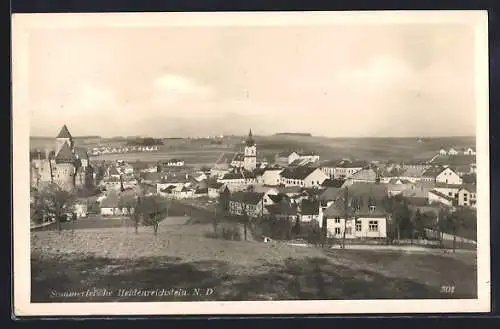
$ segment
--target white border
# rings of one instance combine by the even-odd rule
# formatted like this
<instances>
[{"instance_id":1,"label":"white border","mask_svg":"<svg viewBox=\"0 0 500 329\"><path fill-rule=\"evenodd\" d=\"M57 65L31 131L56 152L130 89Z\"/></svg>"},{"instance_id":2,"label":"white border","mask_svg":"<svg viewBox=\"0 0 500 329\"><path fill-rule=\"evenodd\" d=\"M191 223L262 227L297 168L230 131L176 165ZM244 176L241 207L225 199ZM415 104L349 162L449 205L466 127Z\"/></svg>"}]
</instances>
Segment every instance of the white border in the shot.
<instances>
[{"instance_id":1,"label":"white border","mask_svg":"<svg viewBox=\"0 0 500 329\"><path fill-rule=\"evenodd\" d=\"M490 312L490 286L489 135L488 66L487 11L400 11L374 12L290 12L260 13L131 13L97 14L14 14L12 19L13 143L13 192L14 210L13 214L14 246L14 312L16 316L111 315L173 315L268 314L413 313ZM29 77L28 56L28 39L30 30L45 28L78 28L86 26L116 27L205 26L276 26L299 25L352 24L407 24L411 23L470 24L475 27L476 106L478 202L478 245L478 300L396 300L326 301L291 301L197 302L111 303L30 303L30 280L29 207L29 154L29 112L26 102L28 98L27 86Z\"/></svg>"}]
</instances>

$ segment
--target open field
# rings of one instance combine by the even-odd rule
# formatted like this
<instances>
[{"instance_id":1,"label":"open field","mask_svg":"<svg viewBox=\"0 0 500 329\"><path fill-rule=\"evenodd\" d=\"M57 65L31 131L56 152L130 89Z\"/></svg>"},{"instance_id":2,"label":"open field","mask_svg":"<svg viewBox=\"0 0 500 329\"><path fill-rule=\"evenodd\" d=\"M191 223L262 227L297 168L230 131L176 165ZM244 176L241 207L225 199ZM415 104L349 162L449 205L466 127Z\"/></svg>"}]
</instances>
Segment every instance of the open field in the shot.
<instances>
[{"instance_id":1,"label":"open field","mask_svg":"<svg viewBox=\"0 0 500 329\"><path fill-rule=\"evenodd\" d=\"M475 253L470 252L447 255L361 250L333 250L325 251L315 248L241 241L226 241L206 237L213 227L209 224L169 225L160 225L158 236L154 236L151 227L141 227L137 235L132 227L67 230L61 232L45 231L31 233L32 302L66 301L133 301L188 300L253 300L320 299L409 298L474 298L476 294L476 266ZM214 289L214 294L206 296L120 296L115 294L107 297L58 297L58 292L81 291L95 288L116 292L120 289L162 289L181 288L185 289L204 288ZM443 296L440 291L442 285L451 285L456 287L453 295Z\"/></svg>"},{"instance_id":2,"label":"open field","mask_svg":"<svg viewBox=\"0 0 500 329\"><path fill-rule=\"evenodd\" d=\"M277 136L256 136L255 138L260 156L273 156L277 153L288 150L316 151L323 160L337 159L344 157L350 157L368 160L391 160L430 159L437 154L440 148L475 146L475 137L469 137L426 138L421 142L416 138L334 138L311 136L293 136L281 135ZM180 158L185 160L187 165L196 166L213 164L222 153L232 153L238 151L245 137L232 137L224 137L223 145L213 145L206 141L193 142L193 141L182 143L177 140L164 140L165 145L161 146L159 152L144 152L120 154L108 154L91 157L95 160L130 160L155 161L172 158ZM47 146L51 147L55 144L53 139L30 138L31 148ZM92 144L88 144L83 141L75 142L92 148Z\"/></svg>"}]
</instances>

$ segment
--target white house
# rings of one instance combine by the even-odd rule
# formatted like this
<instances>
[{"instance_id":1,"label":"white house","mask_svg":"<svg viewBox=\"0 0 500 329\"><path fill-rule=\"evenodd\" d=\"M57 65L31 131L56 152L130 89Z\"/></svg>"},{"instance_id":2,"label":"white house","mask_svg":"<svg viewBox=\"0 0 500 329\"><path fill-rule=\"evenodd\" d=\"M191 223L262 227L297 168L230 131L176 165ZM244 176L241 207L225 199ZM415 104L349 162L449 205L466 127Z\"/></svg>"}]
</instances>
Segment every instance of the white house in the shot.
<instances>
[{"instance_id":1,"label":"white house","mask_svg":"<svg viewBox=\"0 0 500 329\"><path fill-rule=\"evenodd\" d=\"M476 193L477 193L475 185L468 185L470 186L465 186L460 189L458 193L458 205L467 207L471 207L475 208L476 206L477 200Z\"/></svg>"},{"instance_id":2,"label":"white house","mask_svg":"<svg viewBox=\"0 0 500 329\"><path fill-rule=\"evenodd\" d=\"M132 213L136 210L133 206L135 197L133 195L127 194L120 195L115 192L110 192L105 198L100 201L100 211L101 215L106 216L125 216L129 215L129 209L126 205L132 206L130 209L130 213Z\"/></svg>"},{"instance_id":3,"label":"white house","mask_svg":"<svg viewBox=\"0 0 500 329\"><path fill-rule=\"evenodd\" d=\"M428 195L428 199L430 204L435 203L439 203L448 206L453 206L453 202L455 199L434 189L434 190L429 191Z\"/></svg>"},{"instance_id":4,"label":"white house","mask_svg":"<svg viewBox=\"0 0 500 329\"><path fill-rule=\"evenodd\" d=\"M364 182L367 183L375 183L378 177L377 173L374 169L370 168L366 168L358 171L354 173L348 178L347 179L348 184Z\"/></svg>"},{"instance_id":5,"label":"white house","mask_svg":"<svg viewBox=\"0 0 500 329\"><path fill-rule=\"evenodd\" d=\"M280 173L284 170L282 169L266 169L262 175L262 183L265 185L271 186L275 186L280 184L281 178Z\"/></svg>"},{"instance_id":6,"label":"white house","mask_svg":"<svg viewBox=\"0 0 500 329\"><path fill-rule=\"evenodd\" d=\"M87 217L87 204L81 203L76 203L74 206L74 211L76 214L78 219L79 218L83 218Z\"/></svg>"},{"instance_id":7,"label":"white house","mask_svg":"<svg viewBox=\"0 0 500 329\"><path fill-rule=\"evenodd\" d=\"M331 237L342 238L344 234L344 226L346 227L345 234L347 239L364 238L387 238L387 219L389 215L384 206L384 201L387 195L387 190L385 186L374 184L365 184L361 183L352 185L348 190L348 196L351 201L351 209L355 209L354 215L345 222L345 217L343 195L334 201L329 201L326 209L319 211L326 217L327 231ZM322 217L319 221L320 227L322 224Z\"/></svg>"},{"instance_id":8,"label":"white house","mask_svg":"<svg viewBox=\"0 0 500 329\"><path fill-rule=\"evenodd\" d=\"M185 161L184 160L176 159L171 159L164 162L163 165L169 167L183 167L185 165Z\"/></svg>"},{"instance_id":9,"label":"white house","mask_svg":"<svg viewBox=\"0 0 500 329\"><path fill-rule=\"evenodd\" d=\"M264 193L242 191L238 191L231 194L229 205L229 210L232 215L240 216L247 215L252 218L256 218L265 214L264 209L264 203L263 201Z\"/></svg>"},{"instance_id":10,"label":"white house","mask_svg":"<svg viewBox=\"0 0 500 329\"><path fill-rule=\"evenodd\" d=\"M457 185L462 184L462 178L452 169L448 167L440 171L436 176L436 182L439 183L453 184Z\"/></svg>"},{"instance_id":11,"label":"white house","mask_svg":"<svg viewBox=\"0 0 500 329\"><path fill-rule=\"evenodd\" d=\"M345 179L350 177L355 173L368 166L368 163L365 161L354 161L346 160L347 159L340 161L334 169L334 178L338 178Z\"/></svg>"},{"instance_id":12,"label":"white house","mask_svg":"<svg viewBox=\"0 0 500 329\"><path fill-rule=\"evenodd\" d=\"M219 197L221 191L224 186L224 184L222 183L214 183L208 185L208 197L214 199Z\"/></svg>"},{"instance_id":13,"label":"white house","mask_svg":"<svg viewBox=\"0 0 500 329\"><path fill-rule=\"evenodd\" d=\"M446 156L448 153L445 149L440 149L439 154L440 155Z\"/></svg>"},{"instance_id":14,"label":"white house","mask_svg":"<svg viewBox=\"0 0 500 329\"><path fill-rule=\"evenodd\" d=\"M245 186L250 185L257 184L257 180L255 176L250 173L246 173L246 174L239 172L228 172L230 173L226 173L223 177L218 179L218 182L221 183L225 184L229 186Z\"/></svg>"},{"instance_id":15,"label":"white house","mask_svg":"<svg viewBox=\"0 0 500 329\"><path fill-rule=\"evenodd\" d=\"M281 179L281 184L284 184L286 186L298 186L307 188L316 187L321 187L321 185L328 177L325 173L318 168L302 167L298 167L296 168L289 168L285 169L280 173Z\"/></svg>"},{"instance_id":16,"label":"white house","mask_svg":"<svg viewBox=\"0 0 500 329\"><path fill-rule=\"evenodd\" d=\"M450 148L449 152L448 150L448 155L457 155L459 152L453 148Z\"/></svg>"},{"instance_id":17,"label":"white house","mask_svg":"<svg viewBox=\"0 0 500 329\"><path fill-rule=\"evenodd\" d=\"M464 150L464 155L476 155L476 153L475 149L474 149L470 147Z\"/></svg>"}]
</instances>

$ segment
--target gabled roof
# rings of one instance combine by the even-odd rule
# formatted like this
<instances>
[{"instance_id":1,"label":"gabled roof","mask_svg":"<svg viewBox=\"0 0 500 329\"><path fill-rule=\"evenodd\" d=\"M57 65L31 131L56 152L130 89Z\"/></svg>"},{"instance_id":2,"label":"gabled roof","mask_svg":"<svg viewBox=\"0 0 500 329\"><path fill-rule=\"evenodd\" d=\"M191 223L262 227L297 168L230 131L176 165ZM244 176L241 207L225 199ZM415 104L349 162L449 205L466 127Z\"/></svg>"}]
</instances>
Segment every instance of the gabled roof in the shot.
<instances>
[{"instance_id":1,"label":"gabled roof","mask_svg":"<svg viewBox=\"0 0 500 329\"><path fill-rule=\"evenodd\" d=\"M320 185L323 187L331 187L338 188L342 187L345 182L345 180L341 179L327 179Z\"/></svg>"},{"instance_id":2,"label":"gabled roof","mask_svg":"<svg viewBox=\"0 0 500 329\"><path fill-rule=\"evenodd\" d=\"M117 168L113 166L111 166L109 170L109 175L120 175L120 174Z\"/></svg>"},{"instance_id":3,"label":"gabled roof","mask_svg":"<svg viewBox=\"0 0 500 329\"><path fill-rule=\"evenodd\" d=\"M273 201L273 202L278 203L288 199L288 196L286 194L281 193L279 194L275 195L271 194L267 196Z\"/></svg>"},{"instance_id":4,"label":"gabled roof","mask_svg":"<svg viewBox=\"0 0 500 329\"><path fill-rule=\"evenodd\" d=\"M63 126L60 131L56 138L67 138L72 139L72 137L66 125L63 125Z\"/></svg>"},{"instance_id":5,"label":"gabled roof","mask_svg":"<svg viewBox=\"0 0 500 329\"><path fill-rule=\"evenodd\" d=\"M299 194L302 190L303 189L299 186L287 186L285 187L278 187L278 189L280 193L289 194Z\"/></svg>"},{"instance_id":6,"label":"gabled roof","mask_svg":"<svg viewBox=\"0 0 500 329\"><path fill-rule=\"evenodd\" d=\"M279 202L281 203L266 206L266 209L270 212L268 213L279 215L288 215L292 216L297 215L297 208L294 206L284 202Z\"/></svg>"},{"instance_id":7,"label":"gabled roof","mask_svg":"<svg viewBox=\"0 0 500 329\"><path fill-rule=\"evenodd\" d=\"M288 168L284 170L280 174L283 178L288 179L295 179L302 180L306 178L318 168L302 167L297 167L295 168Z\"/></svg>"},{"instance_id":8,"label":"gabled roof","mask_svg":"<svg viewBox=\"0 0 500 329\"><path fill-rule=\"evenodd\" d=\"M371 169L362 169L359 171L358 171L351 176L351 179L355 180L372 181L374 182L377 178L377 174L374 169L369 168Z\"/></svg>"},{"instance_id":9,"label":"gabled roof","mask_svg":"<svg viewBox=\"0 0 500 329\"><path fill-rule=\"evenodd\" d=\"M315 201L311 201L306 199L303 199L300 206L302 216L303 215L318 215L319 213L319 202Z\"/></svg>"},{"instance_id":10,"label":"gabled roof","mask_svg":"<svg viewBox=\"0 0 500 329\"><path fill-rule=\"evenodd\" d=\"M321 201L332 201L336 200L339 195L341 191L341 188L338 188L330 187L328 188L327 188L320 194L319 199Z\"/></svg>"},{"instance_id":11,"label":"gabled roof","mask_svg":"<svg viewBox=\"0 0 500 329\"><path fill-rule=\"evenodd\" d=\"M73 163L76 159L68 143L64 143L57 155L55 156L56 163Z\"/></svg>"},{"instance_id":12,"label":"gabled roof","mask_svg":"<svg viewBox=\"0 0 500 329\"><path fill-rule=\"evenodd\" d=\"M84 159L88 160L88 156L87 151L85 148L80 147L76 147L74 148L75 154L79 159Z\"/></svg>"},{"instance_id":13,"label":"gabled roof","mask_svg":"<svg viewBox=\"0 0 500 329\"><path fill-rule=\"evenodd\" d=\"M454 201L454 198L451 197L436 190L433 190L429 191L429 192L449 201Z\"/></svg>"},{"instance_id":14,"label":"gabled roof","mask_svg":"<svg viewBox=\"0 0 500 329\"><path fill-rule=\"evenodd\" d=\"M356 184L349 187L348 191L351 202L358 205L358 209L354 214L359 217L385 217L387 213L384 202L387 195L387 188L373 184L367 184L364 186L360 186L365 184ZM343 190L341 193L340 197L325 210L324 213L328 218L345 217ZM370 206L375 206L374 210L370 210ZM357 185L361 185L357 188L353 188ZM367 186L369 185L375 185L373 186Z\"/></svg>"},{"instance_id":15,"label":"gabled roof","mask_svg":"<svg viewBox=\"0 0 500 329\"><path fill-rule=\"evenodd\" d=\"M239 191L240 192L235 192L231 195L231 199L232 201L241 202L247 204L252 204L254 205L259 203L262 199L264 195L264 193L253 192Z\"/></svg>"},{"instance_id":16,"label":"gabled roof","mask_svg":"<svg viewBox=\"0 0 500 329\"><path fill-rule=\"evenodd\" d=\"M426 177L435 178L442 172L447 168L439 167L431 167L424 172L422 173L422 177Z\"/></svg>"},{"instance_id":17,"label":"gabled roof","mask_svg":"<svg viewBox=\"0 0 500 329\"><path fill-rule=\"evenodd\" d=\"M461 189L466 190L469 192L473 193L477 193L477 186L474 184L468 184L464 185Z\"/></svg>"}]
</instances>

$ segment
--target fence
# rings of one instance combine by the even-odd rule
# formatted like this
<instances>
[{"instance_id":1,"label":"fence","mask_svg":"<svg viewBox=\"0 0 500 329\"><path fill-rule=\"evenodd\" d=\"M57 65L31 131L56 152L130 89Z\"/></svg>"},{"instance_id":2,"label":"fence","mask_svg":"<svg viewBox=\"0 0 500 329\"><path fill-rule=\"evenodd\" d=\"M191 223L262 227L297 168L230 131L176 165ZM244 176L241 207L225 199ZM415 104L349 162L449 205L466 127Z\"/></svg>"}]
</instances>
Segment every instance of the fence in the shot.
<instances>
[{"instance_id":1,"label":"fence","mask_svg":"<svg viewBox=\"0 0 500 329\"><path fill-rule=\"evenodd\" d=\"M478 243L476 241L457 236L447 233L440 232L432 229L424 228L427 237L433 239L438 239L436 240L443 239L441 240L448 241L452 241L455 239L456 242L461 243L465 243L472 244L476 245ZM441 234L441 238L440 237Z\"/></svg>"}]
</instances>

